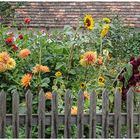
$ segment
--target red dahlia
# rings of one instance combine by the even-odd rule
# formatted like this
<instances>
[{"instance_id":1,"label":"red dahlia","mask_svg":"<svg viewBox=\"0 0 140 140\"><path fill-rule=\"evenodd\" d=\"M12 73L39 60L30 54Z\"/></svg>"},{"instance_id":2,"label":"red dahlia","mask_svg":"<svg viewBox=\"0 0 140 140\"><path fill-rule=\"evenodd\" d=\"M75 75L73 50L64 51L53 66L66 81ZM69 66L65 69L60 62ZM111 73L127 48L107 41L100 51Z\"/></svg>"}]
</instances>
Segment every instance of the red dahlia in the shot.
<instances>
[{"instance_id":1,"label":"red dahlia","mask_svg":"<svg viewBox=\"0 0 140 140\"><path fill-rule=\"evenodd\" d=\"M24 23L26 24L30 24L31 19L29 18L24 18Z\"/></svg>"},{"instance_id":2,"label":"red dahlia","mask_svg":"<svg viewBox=\"0 0 140 140\"><path fill-rule=\"evenodd\" d=\"M23 39L23 35L21 33L18 37L21 39Z\"/></svg>"},{"instance_id":3,"label":"red dahlia","mask_svg":"<svg viewBox=\"0 0 140 140\"><path fill-rule=\"evenodd\" d=\"M5 43L8 45L12 45L14 41L14 39L10 37L5 39Z\"/></svg>"}]
</instances>

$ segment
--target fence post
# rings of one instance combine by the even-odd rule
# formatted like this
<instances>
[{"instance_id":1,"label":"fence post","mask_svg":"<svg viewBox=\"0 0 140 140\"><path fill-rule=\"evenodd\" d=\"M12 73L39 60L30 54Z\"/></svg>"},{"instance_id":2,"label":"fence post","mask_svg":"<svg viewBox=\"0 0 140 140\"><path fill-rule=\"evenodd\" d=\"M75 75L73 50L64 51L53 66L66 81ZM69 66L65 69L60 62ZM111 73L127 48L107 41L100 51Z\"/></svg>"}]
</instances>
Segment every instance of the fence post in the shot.
<instances>
[{"instance_id":1,"label":"fence post","mask_svg":"<svg viewBox=\"0 0 140 140\"><path fill-rule=\"evenodd\" d=\"M109 122L109 98L107 90L105 89L102 93L103 100L102 109L102 138L108 138L108 134Z\"/></svg>"},{"instance_id":2,"label":"fence post","mask_svg":"<svg viewBox=\"0 0 140 140\"><path fill-rule=\"evenodd\" d=\"M114 130L114 134L115 138L120 138L121 136L121 105L122 101L121 96L122 96L120 92L118 91L120 90L116 90L115 93L115 103L114 107L115 117Z\"/></svg>"},{"instance_id":3,"label":"fence post","mask_svg":"<svg viewBox=\"0 0 140 140\"><path fill-rule=\"evenodd\" d=\"M6 93L2 90L0 93L0 138L5 138L5 132L6 118Z\"/></svg>"},{"instance_id":4,"label":"fence post","mask_svg":"<svg viewBox=\"0 0 140 140\"><path fill-rule=\"evenodd\" d=\"M19 109L18 111L19 107L19 93L18 95L17 90L13 93L12 98L12 122L13 134L13 138L18 138L19 134Z\"/></svg>"},{"instance_id":5,"label":"fence post","mask_svg":"<svg viewBox=\"0 0 140 140\"><path fill-rule=\"evenodd\" d=\"M90 112L89 110L90 117L89 132L89 138L96 138L96 93L93 91L90 95Z\"/></svg>"},{"instance_id":6,"label":"fence post","mask_svg":"<svg viewBox=\"0 0 140 140\"><path fill-rule=\"evenodd\" d=\"M78 94L78 107L77 122L77 136L78 138L82 138L83 137L84 127L84 116L83 112L84 106L84 97L83 92L81 89Z\"/></svg>"},{"instance_id":7,"label":"fence post","mask_svg":"<svg viewBox=\"0 0 140 140\"><path fill-rule=\"evenodd\" d=\"M66 138L70 138L71 136L70 132L71 134L71 94L69 90L68 89L66 93L65 91L65 123L64 127L65 125L64 130L64 137Z\"/></svg>"},{"instance_id":8,"label":"fence post","mask_svg":"<svg viewBox=\"0 0 140 140\"><path fill-rule=\"evenodd\" d=\"M45 95L42 89L41 89L39 93L39 102L38 111L39 115L38 117L39 121L38 119L39 122L38 127L38 134L39 138L45 138Z\"/></svg>"},{"instance_id":9,"label":"fence post","mask_svg":"<svg viewBox=\"0 0 140 140\"><path fill-rule=\"evenodd\" d=\"M51 138L57 138L58 136L58 96L56 92L53 92L52 95L52 122L51 126L52 124L51 128L52 126L51 134Z\"/></svg>"},{"instance_id":10,"label":"fence post","mask_svg":"<svg viewBox=\"0 0 140 140\"><path fill-rule=\"evenodd\" d=\"M127 92L127 130L128 128L127 134L127 138L133 138L133 94L132 89L128 89L130 90Z\"/></svg>"},{"instance_id":11,"label":"fence post","mask_svg":"<svg viewBox=\"0 0 140 140\"><path fill-rule=\"evenodd\" d=\"M26 138L31 138L32 136L32 94L30 90L28 90L26 94L26 106L27 110L26 119Z\"/></svg>"}]
</instances>

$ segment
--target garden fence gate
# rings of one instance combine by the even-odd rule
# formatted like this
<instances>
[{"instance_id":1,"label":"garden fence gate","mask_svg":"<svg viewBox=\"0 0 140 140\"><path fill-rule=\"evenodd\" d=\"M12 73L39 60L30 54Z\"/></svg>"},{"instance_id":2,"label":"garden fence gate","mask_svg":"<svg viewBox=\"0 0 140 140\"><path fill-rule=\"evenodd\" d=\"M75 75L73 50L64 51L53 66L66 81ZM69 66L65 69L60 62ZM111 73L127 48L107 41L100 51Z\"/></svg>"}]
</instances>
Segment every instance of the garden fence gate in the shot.
<instances>
[{"instance_id":1,"label":"garden fence gate","mask_svg":"<svg viewBox=\"0 0 140 140\"><path fill-rule=\"evenodd\" d=\"M109 138L109 127L110 125L114 127L114 138L121 138L121 126L126 124L127 128L127 137L132 139L133 135L133 124L140 124L140 113L133 113L133 92L131 88L127 94L127 113L121 113L121 94L117 89L114 95L114 113L109 113L109 98L107 90L104 90L102 94L102 113L96 113L96 93L92 92L90 95L90 105L89 114L84 114L83 110L84 106L84 98L82 89L78 92L78 110L77 115L71 115L71 106L72 102L70 89L65 94L65 114L58 114L58 96L56 92L52 92L51 110L52 108L51 114L45 114L45 96L43 90L40 90L39 95L38 114L32 114L32 94L30 90L27 91L26 96L26 106L27 110L26 114L19 114L19 97L18 92L15 91L12 96L12 114L6 114L6 95L4 91L0 91L0 138L5 138L5 127L8 125L12 125L13 138L19 138L19 126L24 123L26 127L26 138L32 138L32 125L38 125L38 138L45 138L45 128L47 125L51 125L51 138L58 138L58 128L60 124L64 124L64 138L71 138L71 125L76 123L77 127L77 138L82 138L84 133L84 124L89 124L89 138L96 138L96 127L97 123L102 125L102 133L101 138ZM140 128L139 133L140 135Z\"/></svg>"}]
</instances>

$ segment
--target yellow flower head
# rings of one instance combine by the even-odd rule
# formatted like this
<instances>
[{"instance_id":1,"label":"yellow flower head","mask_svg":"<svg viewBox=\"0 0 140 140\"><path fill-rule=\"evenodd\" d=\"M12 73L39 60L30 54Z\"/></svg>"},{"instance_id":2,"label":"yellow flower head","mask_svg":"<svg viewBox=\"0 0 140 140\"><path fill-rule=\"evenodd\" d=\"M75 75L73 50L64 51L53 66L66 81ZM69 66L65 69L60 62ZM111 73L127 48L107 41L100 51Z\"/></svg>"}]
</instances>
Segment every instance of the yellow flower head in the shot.
<instances>
[{"instance_id":1,"label":"yellow flower head","mask_svg":"<svg viewBox=\"0 0 140 140\"><path fill-rule=\"evenodd\" d=\"M86 15L84 18L84 24L87 29L92 30L94 28L94 24L95 24L91 15Z\"/></svg>"},{"instance_id":2,"label":"yellow flower head","mask_svg":"<svg viewBox=\"0 0 140 140\"><path fill-rule=\"evenodd\" d=\"M37 64L34 68L33 66L32 72L33 70L33 73L37 73L41 72L45 73L50 72L49 67Z\"/></svg>"},{"instance_id":3,"label":"yellow flower head","mask_svg":"<svg viewBox=\"0 0 140 140\"><path fill-rule=\"evenodd\" d=\"M32 79L32 74L28 74L30 73L23 75L22 79L21 80L21 85L26 88L28 86L29 86Z\"/></svg>"},{"instance_id":4,"label":"yellow flower head","mask_svg":"<svg viewBox=\"0 0 140 140\"><path fill-rule=\"evenodd\" d=\"M103 28L100 34L102 38L106 36L109 31L110 25L109 24L105 24L104 26L103 24Z\"/></svg>"},{"instance_id":5,"label":"yellow flower head","mask_svg":"<svg viewBox=\"0 0 140 140\"><path fill-rule=\"evenodd\" d=\"M84 98L89 100L90 98L90 94L86 91L84 91Z\"/></svg>"},{"instance_id":6,"label":"yellow flower head","mask_svg":"<svg viewBox=\"0 0 140 140\"><path fill-rule=\"evenodd\" d=\"M76 115L78 111L78 108L76 106L72 106L71 109L71 113L72 115Z\"/></svg>"},{"instance_id":7,"label":"yellow flower head","mask_svg":"<svg viewBox=\"0 0 140 140\"><path fill-rule=\"evenodd\" d=\"M46 92L45 95L46 99L51 100L52 100L52 93L50 92Z\"/></svg>"},{"instance_id":8,"label":"yellow flower head","mask_svg":"<svg viewBox=\"0 0 140 140\"><path fill-rule=\"evenodd\" d=\"M107 49L104 49L103 51L103 55L108 56L109 52Z\"/></svg>"},{"instance_id":9,"label":"yellow flower head","mask_svg":"<svg viewBox=\"0 0 140 140\"><path fill-rule=\"evenodd\" d=\"M7 64L7 69L10 70L14 69L16 67L16 63L14 59L12 58L11 57Z\"/></svg>"},{"instance_id":10,"label":"yellow flower head","mask_svg":"<svg viewBox=\"0 0 140 140\"><path fill-rule=\"evenodd\" d=\"M10 57L8 53L7 52L4 52L0 53L0 62L5 63L3 64L7 64L9 61Z\"/></svg>"},{"instance_id":11,"label":"yellow flower head","mask_svg":"<svg viewBox=\"0 0 140 140\"><path fill-rule=\"evenodd\" d=\"M85 83L81 83L80 86L81 89L85 89L86 88L86 84Z\"/></svg>"},{"instance_id":12,"label":"yellow flower head","mask_svg":"<svg viewBox=\"0 0 140 140\"><path fill-rule=\"evenodd\" d=\"M29 49L24 49L19 52L19 57L23 59L26 59L31 53Z\"/></svg>"},{"instance_id":13,"label":"yellow flower head","mask_svg":"<svg viewBox=\"0 0 140 140\"><path fill-rule=\"evenodd\" d=\"M108 18L103 18L103 21L106 23L110 23L112 21Z\"/></svg>"},{"instance_id":14,"label":"yellow flower head","mask_svg":"<svg viewBox=\"0 0 140 140\"><path fill-rule=\"evenodd\" d=\"M101 86L104 86L105 84L105 78L103 76L99 76L98 80L98 84Z\"/></svg>"},{"instance_id":15,"label":"yellow flower head","mask_svg":"<svg viewBox=\"0 0 140 140\"><path fill-rule=\"evenodd\" d=\"M97 59L97 53L95 52L89 51L85 53L84 53L82 62L81 61L81 65L82 63L88 65L91 65L95 63Z\"/></svg>"},{"instance_id":16,"label":"yellow flower head","mask_svg":"<svg viewBox=\"0 0 140 140\"><path fill-rule=\"evenodd\" d=\"M80 61L80 65L85 66L86 66L86 61L85 63L84 59L81 59Z\"/></svg>"},{"instance_id":17,"label":"yellow flower head","mask_svg":"<svg viewBox=\"0 0 140 140\"><path fill-rule=\"evenodd\" d=\"M59 71L55 73L56 78L57 77L61 77L62 75L63 74Z\"/></svg>"}]
</instances>

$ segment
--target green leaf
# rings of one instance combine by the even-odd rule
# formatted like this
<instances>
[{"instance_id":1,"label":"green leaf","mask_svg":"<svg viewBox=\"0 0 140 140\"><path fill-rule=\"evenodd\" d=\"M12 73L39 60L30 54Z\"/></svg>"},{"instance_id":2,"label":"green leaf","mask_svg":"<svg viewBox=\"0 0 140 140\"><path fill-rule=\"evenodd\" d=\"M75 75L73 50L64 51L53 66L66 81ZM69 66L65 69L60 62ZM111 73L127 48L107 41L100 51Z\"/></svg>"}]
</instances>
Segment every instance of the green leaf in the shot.
<instances>
[{"instance_id":1,"label":"green leaf","mask_svg":"<svg viewBox=\"0 0 140 140\"><path fill-rule=\"evenodd\" d=\"M132 66L129 62L126 66L126 72L124 74L125 81L124 86L126 87L128 83L128 80L131 78L132 74L133 71Z\"/></svg>"}]
</instances>

